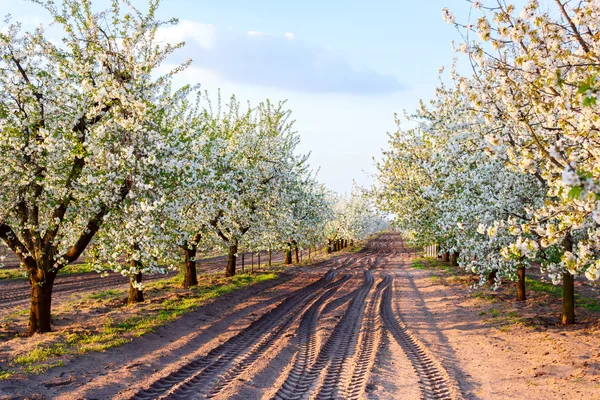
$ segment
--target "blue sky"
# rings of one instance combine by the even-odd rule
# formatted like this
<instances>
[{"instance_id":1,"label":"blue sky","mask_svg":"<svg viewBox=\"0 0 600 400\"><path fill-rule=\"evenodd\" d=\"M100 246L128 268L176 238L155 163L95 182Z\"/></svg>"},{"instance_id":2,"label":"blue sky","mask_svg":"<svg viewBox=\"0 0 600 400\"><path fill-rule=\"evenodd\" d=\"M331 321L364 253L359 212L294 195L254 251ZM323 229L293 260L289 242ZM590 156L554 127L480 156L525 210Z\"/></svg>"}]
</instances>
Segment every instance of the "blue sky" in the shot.
<instances>
[{"instance_id":1,"label":"blue sky","mask_svg":"<svg viewBox=\"0 0 600 400\"><path fill-rule=\"evenodd\" d=\"M394 113L416 109L420 97L427 99L433 95L439 68L450 65L453 57L450 41L460 39L454 28L444 23L441 17L441 8L448 7L465 21L471 5L463 0L426 0L422 1L376 0L367 1L347 0L252 0L164 0L160 10L160 18L178 17L182 22L179 27L164 33L165 40L184 39L187 44L178 57L194 59L193 67L180 77L180 82L202 83L202 88L214 93L219 87L225 97L235 93L240 100L256 103L262 99L287 100L302 138L301 152L311 152L311 163L315 169L320 168L319 179L332 189L341 192L350 190L353 180L362 185L368 185L373 181L369 175L375 171L373 157L378 158L387 141L386 132L395 130ZM0 0L0 9L28 25L48 20L38 7L19 0ZM132 0L133 4L142 6L145 2Z\"/></svg>"}]
</instances>

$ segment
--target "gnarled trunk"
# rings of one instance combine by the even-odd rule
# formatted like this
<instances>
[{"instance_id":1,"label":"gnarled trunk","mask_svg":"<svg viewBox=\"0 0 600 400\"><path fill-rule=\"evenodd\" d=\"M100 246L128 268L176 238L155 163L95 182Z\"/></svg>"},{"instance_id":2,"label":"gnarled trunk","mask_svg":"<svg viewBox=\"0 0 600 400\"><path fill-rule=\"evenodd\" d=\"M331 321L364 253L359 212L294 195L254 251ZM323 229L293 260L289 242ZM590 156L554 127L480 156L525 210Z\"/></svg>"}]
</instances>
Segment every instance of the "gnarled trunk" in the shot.
<instances>
[{"instance_id":1,"label":"gnarled trunk","mask_svg":"<svg viewBox=\"0 0 600 400\"><path fill-rule=\"evenodd\" d=\"M517 272L518 272L517 293L517 300L521 301L525 301L526 299L525 282L525 266L521 265L519 265Z\"/></svg>"},{"instance_id":2,"label":"gnarled trunk","mask_svg":"<svg viewBox=\"0 0 600 400\"><path fill-rule=\"evenodd\" d=\"M236 262L237 244L234 244L229 246L228 259L228 263L226 268L225 275L226 277L230 277L235 276L236 272Z\"/></svg>"},{"instance_id":3,"label":"gnarled trunk","mask_svg":"<svg viewBox=\"0 0 600 400\"><path fill-rule=\"evenodd\" d=\"M51 303L53 286L57 272L46 272L41 271L30 276L31 292L31 300L28 331L28 334L51 332Z\"/></svg>"},{"instance_id":4,"label":"gnarled trunk","mask_svg":"<svg viewBox=\"0 0 600 400\"><path fill-rule=\"evenodd\" d=\"M197 274L196 261L196 257L197 247L192 245L188 245L183 248L185 256L185 273L184 277L183 286L186 288L198 285Z\"/></svg>"},{"instance_id":5,"label":"gnarled trunk","mask_svg":"<svg viewBox=\"0 0 600 400\"><path fill-rule=\"evenodd\" d=\"M144 300L143 290L137 288L133 283L135 282L141 285L143 277L142 272L138 272L134 277L130 277L130 284L129 291L128 304L133 304L143 302ZM132 264L137 267L137 262L133 261Z\"/></svg>"}]
</instances>

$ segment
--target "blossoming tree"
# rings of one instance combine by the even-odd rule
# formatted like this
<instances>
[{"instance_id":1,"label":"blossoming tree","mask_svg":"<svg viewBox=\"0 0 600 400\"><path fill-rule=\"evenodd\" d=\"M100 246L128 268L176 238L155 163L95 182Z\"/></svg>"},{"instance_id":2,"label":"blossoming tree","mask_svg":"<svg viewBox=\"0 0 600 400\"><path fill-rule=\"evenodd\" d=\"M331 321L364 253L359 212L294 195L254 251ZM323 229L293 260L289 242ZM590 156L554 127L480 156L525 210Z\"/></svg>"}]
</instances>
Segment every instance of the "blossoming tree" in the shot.
<instances>
[{"instance_id":1,"label":"blossoming tree","mask_svg":"<svg viewBox=\"0 0 600 400\"><path fill-rule=\"evenodd\" d=\"M163 23L155 18L158 1L151 1L147 13L141 13L126 2L115 1L107 11L94 12L90 1L64 0L60 9L50 2L42 3L64 35L60 44L46 36L43 26L31 32L22 32L19 25L8 22L8 28L0 34L1 47L0 72L0 148L0 236L19 257L31 283L30 333L51 331L50 316L52 289L58 271L79 257L114 209L128 197L137 179L137 171L152 160L161 143L160 134L152 122L160 107L153 100L184 65L165 75L157 77L151 73L179 46L156 47L153 42L156 31Z\"/></svg>"}]
</instances>

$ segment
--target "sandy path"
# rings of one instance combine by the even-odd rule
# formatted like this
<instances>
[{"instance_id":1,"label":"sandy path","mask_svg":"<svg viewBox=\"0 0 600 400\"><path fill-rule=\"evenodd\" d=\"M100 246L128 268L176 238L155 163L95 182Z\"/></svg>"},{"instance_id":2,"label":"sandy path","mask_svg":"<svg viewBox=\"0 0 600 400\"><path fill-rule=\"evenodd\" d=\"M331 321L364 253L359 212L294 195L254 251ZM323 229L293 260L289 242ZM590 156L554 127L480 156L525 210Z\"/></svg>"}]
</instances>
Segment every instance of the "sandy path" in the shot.
<instances>
[{"instance_id":1,"label":"sandy path","mask_svg":"<svg viewBox=\"0 0 600 400\"><path fill-rule=\"evenodd\" d=\"M561 333L522 331L502 332L488 324L463 287L444 285L431 278L432 272L409 268L412 256L397 234L385 234L367 245L366 249L357 254L341 255L313 266L291 269L277 280L262 283L224 296L133 342L106 352L73 359L65 366L52 369L45 375L0 382L0 397L13 398L92 399L192 399L206 398L227 399L481 399L526 398L531 399L600 398L593 377L584 383L580 377L598 373L600 354L597 342L590 340L584 347L570 343L568 337L560 341ZM570 359L560 360L562 346L568 348ZM555 353L558 357L551 366L544 358ZM551 336L553 351L541 338Z\"/></svg>"},{"instance_id":2,"label":"sandy path","mask_svg":"<svg viewBox=\"0 0 600 400\"><path fill-rule=\"evenodd\" d=\"M29 378L27 388L18 388L20 395L36 395L55 399L102 398L133 399L162 399L229 398L248 399L271 398L279 399L330 398L357 399L376 393L381 398L396 398L390 390L402 387L380 376L386 370L393 370L396 377L402 377L411 385L403 390L404 398L453 399L452 385L441 364L432 361L398 319L393 304L398 294L394 285L395 275L391 267L402 253L402 245L398 235L387 234L370 243L361 253L339 256L311 267L296 268L276 281L260 285L225 296L177 321L118 349L75 359L63 367L54 368L44 376ZM14 393L22 381L0 382L0 393ZM394 363L403 363L398 371L393 367Z\"/></svg>"}]
</instances>

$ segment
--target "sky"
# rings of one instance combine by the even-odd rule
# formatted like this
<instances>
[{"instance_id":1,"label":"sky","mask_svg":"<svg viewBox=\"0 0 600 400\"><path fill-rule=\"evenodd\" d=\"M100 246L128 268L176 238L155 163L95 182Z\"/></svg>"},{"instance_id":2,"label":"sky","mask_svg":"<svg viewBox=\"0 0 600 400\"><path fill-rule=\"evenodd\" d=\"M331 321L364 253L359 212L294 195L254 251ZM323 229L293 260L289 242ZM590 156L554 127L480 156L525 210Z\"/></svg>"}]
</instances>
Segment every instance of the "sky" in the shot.
<instances>
[{"instance_id":1,"label":"sky","mask_svg":"<svg viewBox=\"0 0 600 400\"><path fill-rule=\"evenodd\" d=\"M425 0L421 1L379 0L362 1L351 0L164 0L159 10L159 18L179 18L180 24L160 32L160 37L169 42L185 40L186 44L169 62L174 63L191 57L193 65L178 78L177 83L200 83L203 89L215 94L220 89L224 98L234 94L241 101L249 101L253 104L268 98L273 101L286 100L301 138L300 153L311 153L310 164L318 173L318 180L337 192L350 192L354 181L361 186L370 186L374 181L375 159L379 159L387 141L387 132L396 131L394 114L417 109L420 99L431 99L437 85L439 67L449 67L455 54L451 47L451 40L461 41L458 32L442 20L441 11L446 6L464 21L468 16L470 4L464 0ZM48 20L48 16L37 6L21 0L0 0L0 8L29 29ZM132 0L133 4L141 7L147 2Z\"/></svg>"}]
</instances>

